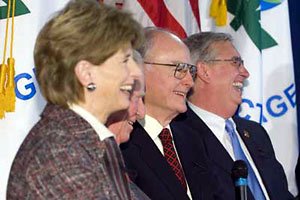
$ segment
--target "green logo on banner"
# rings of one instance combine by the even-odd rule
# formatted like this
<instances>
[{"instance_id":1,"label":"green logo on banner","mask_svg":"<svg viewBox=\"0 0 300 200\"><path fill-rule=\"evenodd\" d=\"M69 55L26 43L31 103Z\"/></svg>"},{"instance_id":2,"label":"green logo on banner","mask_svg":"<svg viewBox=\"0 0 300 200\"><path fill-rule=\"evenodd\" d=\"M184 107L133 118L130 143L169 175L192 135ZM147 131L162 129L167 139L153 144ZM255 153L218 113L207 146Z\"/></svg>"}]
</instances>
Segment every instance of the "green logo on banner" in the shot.
<instances>
[{"instance_id":1,"label":"green logo on banner","mask_svg":"<svg viewBox=\"0 0 300 200\"><path fill-rule=\"evenodd\" d=\"M253 42L259 50L261 50L269 48L277 45L277 42L273 39L271 35L266 32L261 26L260 21L261 18L260 13L261 12L260 7L260 0L228 0L227 3L228 11L235 16L231 22L230 24L232 28L236 31L243 25L247 33Z\"/></svg>"},{"instance_id":2,"label":"green logo on banner","mask_svg":"<svg viewBox=\"0 0 300 200\"><path fill-rule=\"evenodd\" d=\"M18 16L30 13L30 11L22 1L23 0L16 0L15 3L16 1L15 12L15 16ZM2 19L6 19L7 15L7 5L5 6L0 7L0 20ZM7 4L8 4L8 0L4 0L2 1L6 3ZM10 13L12 13L12 8L11 6L11 10ZM11 17L12 14L9 16Z\"/></svg>"}]
</instances>

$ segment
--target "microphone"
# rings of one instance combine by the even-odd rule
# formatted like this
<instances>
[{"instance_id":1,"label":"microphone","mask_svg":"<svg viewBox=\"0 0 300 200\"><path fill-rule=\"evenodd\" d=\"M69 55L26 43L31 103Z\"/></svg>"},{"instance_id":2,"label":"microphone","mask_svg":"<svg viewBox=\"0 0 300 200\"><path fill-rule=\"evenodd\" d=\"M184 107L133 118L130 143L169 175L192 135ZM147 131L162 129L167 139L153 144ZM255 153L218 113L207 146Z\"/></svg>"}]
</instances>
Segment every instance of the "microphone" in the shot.
<instances>
[{"instance_id":1,"label":"microphone","mask_svg":"<svg viewBox=\"0 0 300 200\"><path fill-rule=\"evenodd\" d=\"M234 181L236 197L237 200L247 200L247 184L248 168L246 163L242 160L236 160L234 163L232 170L232 174L231 174Z\"/></svg>"}]
</instances>

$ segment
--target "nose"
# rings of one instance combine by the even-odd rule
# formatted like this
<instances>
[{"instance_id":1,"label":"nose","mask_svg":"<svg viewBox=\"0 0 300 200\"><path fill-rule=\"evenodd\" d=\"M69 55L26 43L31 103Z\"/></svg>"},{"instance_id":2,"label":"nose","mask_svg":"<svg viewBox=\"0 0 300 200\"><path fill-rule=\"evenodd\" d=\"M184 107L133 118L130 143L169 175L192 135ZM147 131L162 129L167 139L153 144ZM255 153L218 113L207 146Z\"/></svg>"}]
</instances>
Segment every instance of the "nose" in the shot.
<instances>
[{"instance_id":1,"label":"nose","mask_svg":"<svg viewBox=\"0 0 300 200\"><path fill-rule=\"evenodd\" d=\"M194 82L193 77L192 76L189 70L188 70L185 76L182 80L183 84L191 88L192 86L193 88Z\"/></svg>"},{"instance_id":2,"label":"nose","mask_svg":"<svg viewBox=\"0 0 300 200\"><path fill-rule=\"evenodd\" d=\"M248 78L250 75L249 71L247 70L244 64L242 64L239 68L240 73L243 77Z\"/></svg>"},{"instance_id":3,"label":"nose","mask_svg":"<svg viewBox=\"0 0 300 200\"><path fill-rule=\"evenodd\" d=\"M136 116L137 114L137 119L143 119L145 116L145 106L143 101L141 97L138 99L137 105L137 109Z\"/></svg>"},{"instance_id":4,"label":"nose","mask_svg":"<svg viewBox=\"0 0 300 200\"><path fill-rule=\"evenodd\" d=\"M127 64L130 75L130 76L134 77L139 75L141 74L141 70L139 66L133 59L132 55L131 55Z\"/></svg>"}]
</instances>

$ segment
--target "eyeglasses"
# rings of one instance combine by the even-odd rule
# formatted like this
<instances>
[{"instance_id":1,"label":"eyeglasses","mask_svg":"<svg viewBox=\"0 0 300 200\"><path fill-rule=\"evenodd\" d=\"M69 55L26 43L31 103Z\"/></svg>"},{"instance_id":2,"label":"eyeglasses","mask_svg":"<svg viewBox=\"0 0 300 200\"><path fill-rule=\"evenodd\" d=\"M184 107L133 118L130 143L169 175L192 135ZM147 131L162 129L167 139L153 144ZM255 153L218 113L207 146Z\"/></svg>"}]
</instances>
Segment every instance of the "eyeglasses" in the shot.
<instances>
[{"instance_id":1,"label":"eyeglasses","mask_svg":"<svg viewBox=\"0 0 300 200\"><path fill-rule=\"evenodd\" d=\"M194 65L186 63L182 63L172 64L163 63L147 62L146 61L143 63L148 64L159 65L164 66L168 66L175 67L174 77L178 79L183 79L186 75L188 71L189 71L193 79L193 81L196 77L197 71L197 67Z\"/></svg>"},{"instance_id":2,"label":"eyeglasses","mask_svg":"<svg viewBox=\"0 0 300 200\"><path fill-rule=\"evenodd\" d=\"M219 61L231 62L232 65L237 67L241 67L239 66L244 65L244 62L242 58L237 56L235 56L230 59L219 59L205 60L205 62L221 62Z\"/></svg>"}]
</instances>

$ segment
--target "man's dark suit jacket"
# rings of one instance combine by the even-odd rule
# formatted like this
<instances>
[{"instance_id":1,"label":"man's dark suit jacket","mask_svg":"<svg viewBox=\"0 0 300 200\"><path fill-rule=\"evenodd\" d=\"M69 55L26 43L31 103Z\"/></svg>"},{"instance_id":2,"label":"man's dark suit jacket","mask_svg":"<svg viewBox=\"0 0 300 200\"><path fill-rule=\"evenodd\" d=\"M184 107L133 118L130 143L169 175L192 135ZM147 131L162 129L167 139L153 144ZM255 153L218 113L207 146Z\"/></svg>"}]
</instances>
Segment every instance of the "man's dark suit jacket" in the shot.
<instances>
[{"instance_id":1,"label":"man's dark suit jacket","mask_svg":"<svg viewBox=\"0 0 300 200\"><path fill-rule=\"evenodd\" d=\"M298 188L300 188L300 154L298 157L298 162L297 163L295 173L296 171L296 180ZM298 198L300 198L300 192L298 192Z\"/></svg>"},{"instance_id":2,"label":"man's dark suit jacket","mask_svg":"<svg viewBox=\"0 0 300 200\"><path fill-rule=\"evenodd\" d=\"M139 123L135 123L133 133L132 131L130 141L121 145L121 148L126 165L131 174L132 179L137 185L141 189L153 200L184 200L189 199L186 193L180 183L177 179L168 163L153 141L144 129ZM184 132L175 135L172 130L174 140L179 157L184 170L185 174L192 196L194 200L208 200L213 199L210 183L210 175L206 161L206 158L202 156L203 152Z\"/></svg>"},{"instance_id":3,"label":"man's dark suit jacket","mask_svg":"<svg viewBox=\"0 0 300 200\"><path fill-rule=\"evenodd\" d=\"M236 117L233 117L239 134L246 146L258 170L271 200L286 200L293 199L293 196L289 193L285 174L281 165L276 159L275 155L269 136L263 127L259 124L255 122ZM212 165L211 165L215 178L215 187L218 187L215 194L215 198L227 200L235 199L235 193L234 184L231 177L231 171L233 164L233 160L222 145L202 119L201 119L188 107L187 112L180 115L173 121L172 128L177 129L179 128L192 130L193 135L190 136L195 138L195 140L199 141L199 145L204 145L205 152L210 159ZM254 199L248 187L248 200Z\"/></svg>"},{"instance_id":4,"label":"man's dark suit jacket","mask_svg":"<svg viewBox=\"0 0 300 200\"><path fill-rule=\"evenodd\" d=\"M100 141L99 137L92 127L82 118L71 110L62 108L62 107L48 104L41 115L41 119L33 128L25 139L18 152L15 158L11 170L7 190L7 199L114 199L118 200L129 199L149 199L134 185L130 185L124 173L125 168L120 151L113 138L109 138L104 141Z\"/></svg>"}]
</instances>

